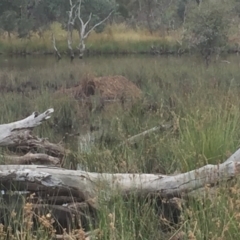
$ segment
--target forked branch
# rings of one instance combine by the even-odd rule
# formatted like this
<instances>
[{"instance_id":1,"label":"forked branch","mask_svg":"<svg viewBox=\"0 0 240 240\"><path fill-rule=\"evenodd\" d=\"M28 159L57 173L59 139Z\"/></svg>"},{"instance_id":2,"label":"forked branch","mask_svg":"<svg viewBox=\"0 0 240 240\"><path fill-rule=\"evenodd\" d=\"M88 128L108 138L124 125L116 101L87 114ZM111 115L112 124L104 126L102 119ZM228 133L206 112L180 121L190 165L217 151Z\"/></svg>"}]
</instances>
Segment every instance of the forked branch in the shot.
<instances>
[{"instance_id":1,"label":"forked branch","mask_svg":"<svg viewBox=\"0 0 240 240\"><path fill-rule=\"evenodd\" d=\"M60 60L62 57L60 53L57 48L56 44L56 40L54 34L52 34L52 39L53 49L55 50L55 54L56 54L58 60Z\"/></svg>"},{"instance_id":2,"label":"forked branch","mask_svg":"<svg viewBox=\"0 0 240 240\"><path fill-rule=\"evenodd\" d=\"M82 0L78 0L74 5L72 1L73 0L69 0L69 2L70 8L68 12L67 35L67 42L70 53L71 60L73 60L75 56L74 55L74 51L72 46L73 40L73 32L76 21L77 18L79 22L78 34L79 32L79 42L78 46L79 54L79 58L82 58L84 54L86 48L85 41L86 39L93 30L97 27L103 23L111 16L114 11L113 9L104 19L97 23L86 32L86 30L92 18L92 13L89 14L88 21L84 22L81 16L81 10ZM52 35L52 41L54 49L58 58L58 60L61 59L61 55L58 50L56 46L56 41L54 35Z\"/></svg>"},{"instance_id":3,"label":"forked branch","mask_svg":"<svg viewBox=\"0 0 240 240\"><path fill-rule=\"evenodd\" d=\"M110 13L109 13L107 17L102 20L94 25L90 30L86 32L86 29L91 20L92 16L92 13L89 14L88 20L84 23L84 22L81 16L81 6L82 2L83 1L79 0L78 5L77 12L77 16L80 24L79 25L79 31L78 29L79 35L79 47L78 45L79 53L79 58L82 58L84 54L85 48L85 40L94 29L106 21L111 15L114 11L113 9Z\"/></svg>"},{"instance_id":4,"label":"forked branch","mask_svg":"<svg viewBox=\"0 0 240 240\"><path fill-rule=\"evenodd\" d=\"M55 51L55 55L56 54L58 60L62 59L61 58L61 55L58 50L56 46L56 40L54 34L52 34L52 41L53 47Z\"/></svg>"},{"instance_id":5,"label":"forked branch","mask_svg":"<svg viewBox=\"0 0 240 240\"><path fill-rule=\"evenodd\" d=\"M101 21L96 24L85 34L84 38L87 38L90 33L97 27L103 23L108 19L109 19L109 18L112 14L114 11L113 9L108 15L108 16Z\"/></svg>"},{"instance_id":6,"label":"forked branch","mask_svg":"<svg viewBox=\"0 0 240 240\"><path fill-rule=\"evenodd\" d=\"M40 114L38 112L34 112L28 117L22 120L6 124L4 124L0 125L0 146L9 146L18 144L22 137L26 136L26 134L29 134L29 131L42 123L42 121L49 119L51 117L50 115L55 111L53 110L55 109L51 108Z\"/></svg>"}]
</instances>

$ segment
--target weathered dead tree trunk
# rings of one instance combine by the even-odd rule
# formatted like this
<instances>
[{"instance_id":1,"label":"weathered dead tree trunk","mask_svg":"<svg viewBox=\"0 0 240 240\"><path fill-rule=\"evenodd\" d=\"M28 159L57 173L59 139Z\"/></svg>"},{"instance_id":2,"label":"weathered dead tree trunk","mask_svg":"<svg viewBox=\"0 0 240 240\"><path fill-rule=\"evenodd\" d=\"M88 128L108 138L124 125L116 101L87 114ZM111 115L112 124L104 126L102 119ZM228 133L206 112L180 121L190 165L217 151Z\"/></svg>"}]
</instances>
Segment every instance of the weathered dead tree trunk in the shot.
<instances>
[{"instance_id":1,"label":"weathered dead tree trunk","mask_svg":"<svg viewBox=\"0 0 240 240\"><path fill-rule=\"evenodd\" d=\"M75 9L77 3L75 4L72 3L72 0L69 0L70 8L70 12L69 10L68 15L69 15L67 28L68 36L68 41L67 39L68 44L68 48L70 51L70 56L72 62L74 58L74 52L72 47L73 35L73 31L77 14L74 14L73 12Z\"/></svg>"},{"instance_id":2,"label":"weathered dead tree trunk","mask_svg":"<svg viewBox=\"0 0 240 240\"><path fill-rule=\"evenodd\" d=\"M0 125L0 146L16 146L20 144L21 144L23 139L25 140L25 136L26 138L30 132L30 130L39 125L44 121L50 118L51 113L55 111L51 108L44 112L45 113L39 114L38 112L34 112L28 117L22 120L6 124L4 124Z\"/></svg>"},{"instance_id":3,"label":"weathered dead tree trunk","mask_svg":"<svg viewBox=\"0 0 240 240\"><path fill-rule=\"evenodd\" d=\"M85 41L88 37L91 32L97 28L95 27L97 27L102 24L112 15L113 11L110 12L107 17L104 18L104 19L97 23L87 31L88 26L92 18L92 13L89 14L88 21L84 22L82 17L81 16L81 10L82 0L77 0L75 4L73 4L72 0L69 0L70 9L68 12L67 34L67 40L68 48L70 52L70 57L72 62L74 58L74 51L72 47L73 37L73 32L76 21L77 18L79 22L78 32L79 36L79 43L77 48L79 51L79 59L83 58L84 53L86 49L86 46ZM54 35L52 35L52 41L55 52L58 59L59 60L61 59L61 55L58 50L56 46L56 41Z\"/></svg>"},{"instance_id":4,"label":"weathered dead tree trunk","mask_svg":"<svg viewBox=\"0 0 240 240\"><path fill-rule=\"evenodd\" d=\"M5 146L19 150L25 152L26 154L22 156L1 156L7 163L14 164L28 164L32 163L51 164L56 165L60 163L65 154L65 149L61 146L56 144L50 143L47 139L42 139L32 135L31 130L35 127L39 125L44 121L50 118L50 115L55 111L51 108L41 114L34 112L28 117L22 120L11 123L5 124L0 125L0 146L5 148ZM34 150L44 150L46 154L32 153L28 152Z\"/></svg>"},{"instance_id":5,"label":"weathered dead tree trunk","mask_svg":"<svg viewBox=\"0 0 240 240\"><path fill-rule=\"evenodd\" d=\"M21 183L22 189L30 191L34 191L37 189L52 193L62 192L66 196L68 195L81 198L86 201L90 199L95 199L100 196L103 191L107 201L116 193L124 195L131 193L136 193L140 195L155 194L163 198L179 197L192 191L203 187L208 184L213 184L230 179L240 173L240 149L224 163L217 165L208 165L192 171L171 176L158 174L130 174L118 173L114 174L108 173L98 173L75 170L69 170L53 167L33 165L28 166L20 165L4 165L0 166L0 181L3 186L7 186L10 182Z\"/></svg>"},{"instance_id":6,"label":"weathered dead tree trunk","mask_svg":"<svg viewBox=\"0 0 240 240\"><path fill-rule=\"evenodd\" d=\"M81 8L82 0L79 0L78 5L77 16L80 23L78 33L79 31L79 47L78 45L79 53L79 58L82 59L86 48L85 43L85 41L88 37L91 32L97 27L102 24L112 15L113 11L110 12L107 17L102 20L94 25L94 26L90 28L90 30L86 32L87 27L90 22L92 17L92 13L89 14L88 20L84 23L84 22L81 16Z\"/></svg>"},{"instance_id":7,"label":"weathered dead tree trunk","mask_svg":"<svg viewBox=\"0 0 240 240\"><path fill-rule=\"evenodd\" d=\"M58 61L61 59L61 55L58 50L56 44L56 40L54 34L52 34L52 42L55 53L56 56Z\"/></svg>"}]
</instances>

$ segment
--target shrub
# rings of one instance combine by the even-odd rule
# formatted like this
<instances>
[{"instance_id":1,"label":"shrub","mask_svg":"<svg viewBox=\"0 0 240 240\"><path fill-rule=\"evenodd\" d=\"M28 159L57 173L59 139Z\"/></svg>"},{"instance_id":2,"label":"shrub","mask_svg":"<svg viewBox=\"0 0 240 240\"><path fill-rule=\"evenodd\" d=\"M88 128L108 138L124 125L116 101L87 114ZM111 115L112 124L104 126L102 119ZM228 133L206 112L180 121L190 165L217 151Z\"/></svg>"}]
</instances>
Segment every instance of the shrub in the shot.
<instances>
[{"instance_id":1,"label":"shrub","mask_svg":"<svg viewBox=\"0 0 240 240\"><path fill-rule=\"evenodd\" d=\"M208 67L211 55L221 52L227 43L228 37L228 31L230 22L228 16L229 16L230 8L224 4L220 4L214 1L207 1L202 3L199 7L193 10L189 15L186 20L187 31L185 37L185 43L187 43L188 47L197 51L203 56Z\"/></svg>"}]
</instances>

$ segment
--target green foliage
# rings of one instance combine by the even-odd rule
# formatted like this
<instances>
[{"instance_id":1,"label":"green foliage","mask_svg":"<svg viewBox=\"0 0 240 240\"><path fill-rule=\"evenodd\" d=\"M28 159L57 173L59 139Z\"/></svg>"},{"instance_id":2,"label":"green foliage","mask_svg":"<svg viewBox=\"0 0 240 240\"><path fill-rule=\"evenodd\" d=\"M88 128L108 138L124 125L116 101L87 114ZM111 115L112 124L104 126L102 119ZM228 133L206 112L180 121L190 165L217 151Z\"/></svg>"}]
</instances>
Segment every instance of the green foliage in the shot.
<instances>
[{"instance_id":1,"label":"green foliage","mask_svg":"<svg viewBox=\"0 0 240 240\"><path fill-rule=\"evenodd\" d=\"M0 4L1 28L6 31L12 32L15 28L17 24L18 33L20 38L27 37L31 30L36 31L47 26L54 21L60 22L66 25L68 19L68 15L67 13L70 9L69 1L55 0L52 1L48 0L29 2L25 0L7 1L3 0ZM93 25L105 18L109 14L111 10L115 9L116 5L115 0L103 0L99 1L93 0L88 1L82 1L82 6L81 10L82 18L87 21L89 14L92 13L92 19L91 24ZM104 26L99 26L98 31L102 30ZM73 1L74 5L77 1Z\"/></svg>"},{"instance_id":2,"label":"green foliage","mask_svg":"<svg viewBox=\"0 0 240 240\"><path fill-rule=\"evenodd\" d=\"M184 20L186 7L188 0L182 0L178 2L177 10L177 14L181 21L183 22Z\"/></svg>"},{"instance_id":3,"label":"green foliage","mask_svg":"<svg viewBox=\"0 0 240 240\"><path fill-rule=\"evenodd\" d=\"M15 30L16 26L17 14L16 12L11 10L6 10L8 11L3 12L0 18L0 26L3 30L8 32L9 34Z\"/></svg>"},{"instance_id":4,"label":"green foliage","mask_svg":"<svg viewBox=\"0 0 240 240\"><path fill-rule=\"evenodd\" d=\"M32 28L34 23L33 24L33 20L28 18L24 16L18 20L18 37L20 38L24 38L29 37L29 34Z\"/></svg>"},{"instance_id":5,"label":"green foliage","mask_svg":"<svg viewBox=\"0 0 240 240\"><path fill-rule=\"evenodd\" d=\"M203 3L189 14L187 20L187 30L185 40L189 47L195 49L200 52L205 59L208 60L208 57L215 53L218 53L221 49L225 47L227 43L229 26L230 20L229 15L231 10L228 5L223 3L219 5L219 2L203 1Z\"/></svg>"}]
</instances>

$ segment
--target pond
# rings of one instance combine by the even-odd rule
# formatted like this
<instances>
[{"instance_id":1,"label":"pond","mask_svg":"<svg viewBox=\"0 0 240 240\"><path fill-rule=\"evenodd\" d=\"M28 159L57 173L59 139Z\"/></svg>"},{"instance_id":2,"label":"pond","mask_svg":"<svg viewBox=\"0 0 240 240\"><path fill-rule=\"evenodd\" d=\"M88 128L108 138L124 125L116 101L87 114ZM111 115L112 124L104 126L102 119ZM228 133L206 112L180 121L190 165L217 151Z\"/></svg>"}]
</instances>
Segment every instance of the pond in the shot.
<instances>
[{"instance_id":1,"label":"pond","mask_svg":"<svg viewBox=\"0 0 240 240\"><path fill-rule=\"evenodd\" d=\"M205 67L204 61L200 57L194 56L171 56L135 55L117 55L119 56L112 55L96 56L86 57L82 60L77 58L71 63L70 59L66 56L62 58L58 63L53 55L31 55L23 57L21 56L8 56L0 55L0 70L3 69L13 70L13 69L22 71L33 68L38 69L60 66L77 66L90 67L94 69L102 68L105 69L111 66L119 66L123 64L128 65L134 62L135 66L137 63L140 70L145 64L147 68L150 65L157 67L166 66L176 66L176 67L180 65L185 66ZM215 57L213 57L212 62L215 68L221 68L225 64L231 63L231 65L240 65L240 58L236 55L227 55L220 58L216 61ZM115 67L113 68L110 74L114 74ZM118 71L115 72L118 74Z\"/></svg>"},{"instance_id":2,"label":"pond","mask_svg":"<svg viewBox=\"0 0 240 240\"><path fill-rule=\"evenodd\" d=\"M31 68L42 68L51 66L55 66L57 64L75 65L80 64L84 64L88 65L89 64L93 66L98 65L105 65L114 62L112 61L123 62L129 61L131 62L136 60L140 61L148 61L153 62L157 61L160 65L162 63L177 62L175 61L184 63L189 62L201 62L203 61L199 58L191 56L192 57L186 56L179 57L175 56L164 56L142 55L112 55L96 56L86 57L82 59L75 58L72 64L68 57L63 57L58 63L53 55L48 55L44 56L40 55L32 56L31 55L27 56L6 56L0 55L0 69L3 68L13 69L24 70ZM231 59L231 56L227 57Z\"/></svg>"}]
</instances>

